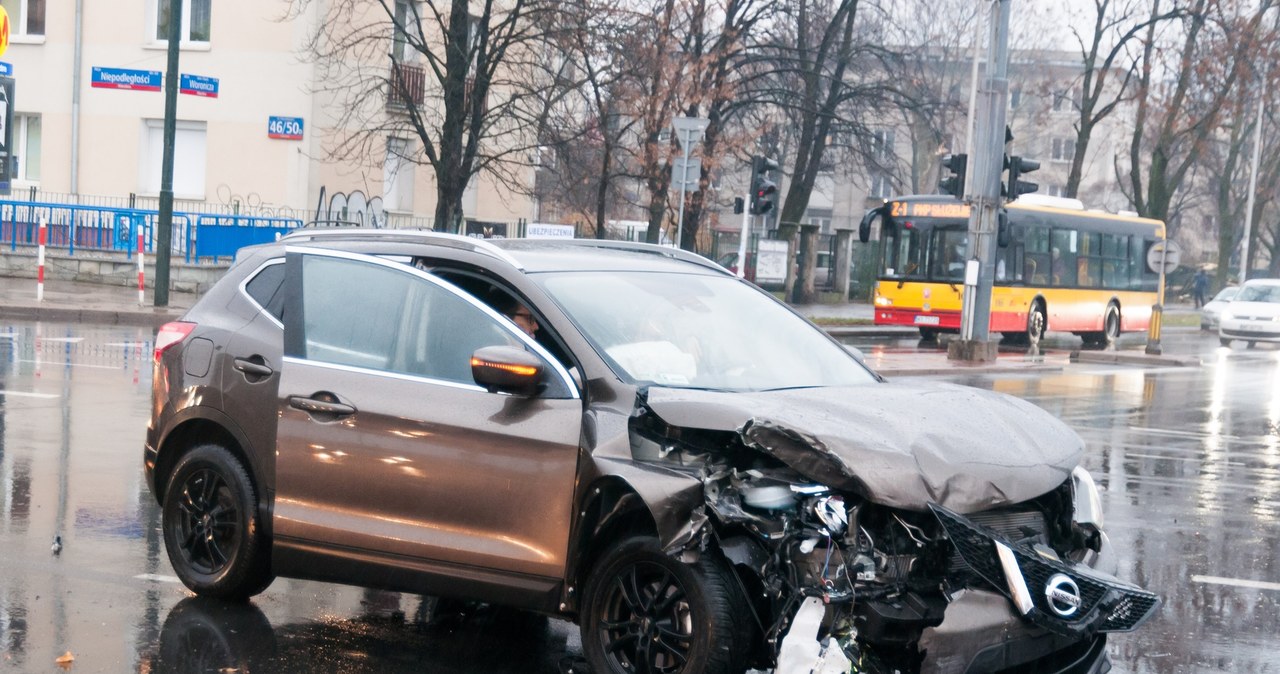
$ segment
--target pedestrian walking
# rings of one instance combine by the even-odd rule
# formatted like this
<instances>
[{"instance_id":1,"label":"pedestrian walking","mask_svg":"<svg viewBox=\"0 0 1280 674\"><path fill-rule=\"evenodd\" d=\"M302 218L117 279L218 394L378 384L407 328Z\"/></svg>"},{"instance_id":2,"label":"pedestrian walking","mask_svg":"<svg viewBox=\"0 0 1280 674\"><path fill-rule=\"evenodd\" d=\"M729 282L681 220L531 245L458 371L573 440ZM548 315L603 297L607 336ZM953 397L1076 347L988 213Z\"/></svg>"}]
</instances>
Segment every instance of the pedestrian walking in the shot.
<instances>
[{"instance_id":1,"label":"pedestrian walking","mask_svg":"<svg viewBox=\"0 0 1280 674\"><path fill-rule=\"evenodd\" d=\"M1209 277L1203 268L1200 268L1194 276L1193 287L1195 306L1198 309L1204 306L1209 287Z\"/></svg>"}]
</instances>

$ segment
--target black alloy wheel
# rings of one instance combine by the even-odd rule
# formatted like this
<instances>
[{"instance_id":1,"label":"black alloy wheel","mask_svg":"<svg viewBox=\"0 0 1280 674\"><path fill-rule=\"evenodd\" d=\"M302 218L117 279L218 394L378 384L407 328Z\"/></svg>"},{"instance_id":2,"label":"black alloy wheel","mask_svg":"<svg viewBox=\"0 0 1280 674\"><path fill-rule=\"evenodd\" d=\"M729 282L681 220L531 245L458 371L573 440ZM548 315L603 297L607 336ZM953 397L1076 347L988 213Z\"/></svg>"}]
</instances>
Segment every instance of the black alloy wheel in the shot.
<instances>
[{"instance_id":1,"label":"black alloy wheel","mask_svg":"<svg viewBox=\"0 0 1280 674\"><path fill-rule=\"evenodd\" d=\"M225 448L213 444L198 446L179 459L165 493L162 519L166 548L175 571L184 584L198 594L228 599L243 599L263 591L271 581L266 555L260 540L256 498L251 481L243 467Z\"/></svg>"},{"instance_id":2,"label":"black alloy wheel","mask_svg":"<svg viewBox=\"0 0 1280 674\"><path fill-rule=\"evenodd\" d=\"M686 564L661 552L653 538L633 538L622 542L603 556L588 582L581 621L584 652L593 671L602 674L736 674L745 670L745 641L754 631L746 622L749 612L725 563L706 554L695 564Z\"/></svg>"}]
</instances>

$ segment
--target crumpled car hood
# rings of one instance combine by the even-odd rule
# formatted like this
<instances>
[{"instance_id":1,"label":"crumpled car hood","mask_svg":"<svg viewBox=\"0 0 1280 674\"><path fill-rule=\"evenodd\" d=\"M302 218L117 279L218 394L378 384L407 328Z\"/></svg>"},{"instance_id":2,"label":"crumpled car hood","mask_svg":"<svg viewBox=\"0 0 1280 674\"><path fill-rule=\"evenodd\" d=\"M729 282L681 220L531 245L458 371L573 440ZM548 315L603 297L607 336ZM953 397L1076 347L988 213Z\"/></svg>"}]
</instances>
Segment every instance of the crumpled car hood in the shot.
<instances>
[{"instance_id":1,"label":"crumpled car hood","mask_svg":"<svg viewBox=\"0 0 1280 674\"><path fill-rule=\"evenodd\" d=\"M1038 407L1014 397L957 385L930 383L881 383L862 386L739 393L651 387L646 398L649 408L669 425L686 428L737 432L747 446L769 453L810 479L887 506L923 511L931 501L962 514L1025 501L1054 489L1067 480L1083 454L1083 440L1058 419Z\"/></svg>"}]
</instances>

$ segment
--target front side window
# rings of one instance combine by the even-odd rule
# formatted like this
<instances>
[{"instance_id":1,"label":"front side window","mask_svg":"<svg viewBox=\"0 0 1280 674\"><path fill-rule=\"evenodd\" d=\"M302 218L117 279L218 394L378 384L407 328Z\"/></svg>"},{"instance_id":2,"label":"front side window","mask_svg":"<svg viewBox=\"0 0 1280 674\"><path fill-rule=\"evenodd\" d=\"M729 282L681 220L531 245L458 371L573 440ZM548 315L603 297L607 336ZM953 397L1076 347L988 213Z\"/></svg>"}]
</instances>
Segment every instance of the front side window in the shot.
<instances>
[{"instance_id":1,"label":"front side window","mask_svg":"<svg viewBox=\"0 0 1280 674\"><path fill-rule=\"evenodd\" d=\"M740 391L750 391L865 384L875 379L846 351L819 330L745 282L730 277L650 272L574 272L539 275L538 279L592 345L621 378L634 383L674 387Z\"/></svg>"},{"instance_id":2,"label":"front side window","mask_svg":"<svg viewBox=\"0 0 1280 674\"><path fill-rule=\"evenodd\" d=\"M153 39L158 42L167 42L168 38L172 3L180 1L182 13L180 27L181 43L206 43L210 41L211 33L211 0L153 0L154 5L155 27Z\"/></svg>"},{"instance_id":3,"label":"front side window","mask_svg":"<svg viewBox=\"0 0 1280 674\"><path fill-rule=\"evenodd\" d=\"M302 258L302 309L303 353L291 354L311 361L421 377L460 384L475 385L469 360L476 349L493 345L522 346L512 327L465 298L441 280L432 280L400 268L335 257L305 254ZM546 394L553 398L568 394L558 386ZM552 367L544 360L544 369L549 373Z\"/></svg>"},{"instance_id":4,"label":"front side window","mask_svg":"<svg viewBox=\"0 0 1280 674\"><path fill-rule=\"evenodd\" d=\"M46 0L0 0L0 5L2 5L10 18L10 30L12 34L19 35L41 36L45 35L45 10Z\"/></svg>"}]
</instances>

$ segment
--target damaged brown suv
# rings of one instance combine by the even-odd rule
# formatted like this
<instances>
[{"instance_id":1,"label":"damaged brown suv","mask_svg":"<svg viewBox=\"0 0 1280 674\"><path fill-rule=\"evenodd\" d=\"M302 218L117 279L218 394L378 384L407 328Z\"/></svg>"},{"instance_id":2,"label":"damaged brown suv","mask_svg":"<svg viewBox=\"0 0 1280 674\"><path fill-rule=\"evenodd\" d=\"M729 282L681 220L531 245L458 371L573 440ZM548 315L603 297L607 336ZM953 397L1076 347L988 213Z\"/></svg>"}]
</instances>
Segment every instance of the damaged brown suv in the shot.
<instances>
[{"instance_id":1,"label":"damaged brown suv","mask_svg":"<svg viewBox=\"0 0 1280 674\"><path fill-rule=\"evenodd\" d=\"M425 232L303 229L273 244L244 249L232 269L181 321L164 326L157 338L152 416L145 447L146 475L163 509L163 535L175 572L195 593L226 598L248 598L282 575L499 603L567 617L581 624L584 653L594 672L740 672L749 667L831 667L862 671L1106 671L1105 633L1132 630L1157 608L1157 596L1116 579L1094 483L1078 465L1083 442L1059 421L1027 402L960 386L885 383L847 350L768 295L696 255L653 246L590 241L485 241Z\"/></svg>"}]
</instances>

